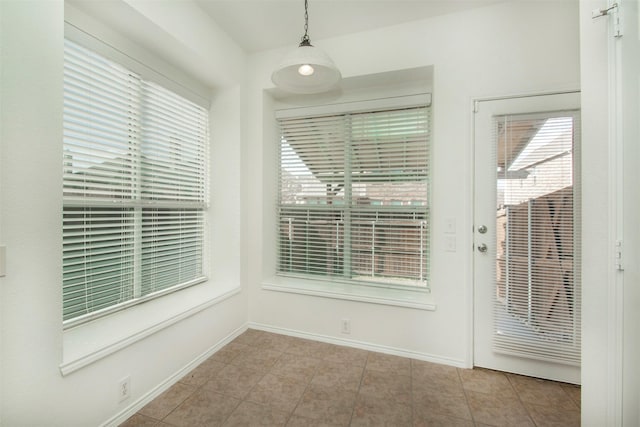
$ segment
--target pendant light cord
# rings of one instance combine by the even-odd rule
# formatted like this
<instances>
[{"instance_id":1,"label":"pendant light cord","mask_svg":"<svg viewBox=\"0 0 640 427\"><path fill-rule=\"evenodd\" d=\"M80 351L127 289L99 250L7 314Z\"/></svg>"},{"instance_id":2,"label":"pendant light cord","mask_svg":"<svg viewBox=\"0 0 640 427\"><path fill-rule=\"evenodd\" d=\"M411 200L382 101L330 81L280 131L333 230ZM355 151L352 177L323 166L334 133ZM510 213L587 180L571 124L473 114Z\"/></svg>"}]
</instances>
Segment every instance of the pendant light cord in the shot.
<instances>
[{"instance_id":1,"label":"pendant light cord","mask_svg":"<svg viewBox=\"0 0 640 427\"><path fill-rule=\"evenodd\" d=\"M311 46L308 34L308 0L305 0L304 5L305 3L305 22L304 29L305 31L303 36L301 40L300 47L305 46Z\"/></svg>"}]
</instances>

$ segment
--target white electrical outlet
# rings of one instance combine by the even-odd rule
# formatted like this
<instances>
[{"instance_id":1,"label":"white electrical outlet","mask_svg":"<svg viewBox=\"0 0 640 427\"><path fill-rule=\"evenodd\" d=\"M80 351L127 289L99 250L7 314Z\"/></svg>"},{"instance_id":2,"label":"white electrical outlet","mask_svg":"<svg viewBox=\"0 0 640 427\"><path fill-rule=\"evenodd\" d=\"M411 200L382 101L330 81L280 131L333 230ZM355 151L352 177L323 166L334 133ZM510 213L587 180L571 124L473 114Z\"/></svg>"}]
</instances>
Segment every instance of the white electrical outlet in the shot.
<instances>
[{"instance_id":1,"label":"white electrical outlet","mask_svg":"<svg viewBox=\"0 0 640 427\"><path fill-rule=\"evenodd\" d=\"M118 390L119 402L121 402L129 398L131 393L130 386L130 377L128 376L119 381L118 386Z\"/></svg>"},{"instance_id":2,"label":"white electrical outlet","mask_svg":"<svg viewBox=\"0 0 640 427\"><path fill-rule=\"evenodd\" d=\"M351 330L351 328L350 319L346 319L346 318L341 320L341 332L344 334L350 334Z\"/></svg>"},{"instance_id":3,"label":"white electrical outlet","mask_svg":"<svg viewBox=\"0 0 640 427\"><path fill-rule=\"evenodd\" d=\"M445 237L446 247L446 251L449 252L456 252L456 236L454 235L448 235Z\"/></svg>"}]
</instances>

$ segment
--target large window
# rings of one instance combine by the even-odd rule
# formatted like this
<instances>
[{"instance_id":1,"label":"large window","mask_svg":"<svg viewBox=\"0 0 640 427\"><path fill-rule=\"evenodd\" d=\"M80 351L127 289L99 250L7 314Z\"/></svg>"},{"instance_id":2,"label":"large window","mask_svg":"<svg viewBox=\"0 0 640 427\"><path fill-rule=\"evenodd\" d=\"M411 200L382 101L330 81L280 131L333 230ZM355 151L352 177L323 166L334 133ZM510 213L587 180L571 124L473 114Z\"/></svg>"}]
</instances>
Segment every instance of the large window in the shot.
<instances>
[{"instance_id":1,"label":"large window","mask_svg":"<svg viewBox=\"0 0 640 427\"><path fill-rule=\"evenodd\" d=\"M285 112L278 117L280 132L280 165L278 214L279 220L278 275L295 275L379 286L406 286L424 289L428 286L430 213L429 200L430 138L428 97L408 97L405 107L370 108L337 113L305 114L305 110Z\"/></svg>"},{"instance_id":2,"label":"large window","mask_svg":"<svg viewBox=\"0 0 640 427\"><path fill-rule=\"evenodd\" d=\"M73 324L204 280L205 214L208 203L208 111L129 70L66 39L64 52L63 251L63 318L67 324Z\"/></svg>"}]
</instances>

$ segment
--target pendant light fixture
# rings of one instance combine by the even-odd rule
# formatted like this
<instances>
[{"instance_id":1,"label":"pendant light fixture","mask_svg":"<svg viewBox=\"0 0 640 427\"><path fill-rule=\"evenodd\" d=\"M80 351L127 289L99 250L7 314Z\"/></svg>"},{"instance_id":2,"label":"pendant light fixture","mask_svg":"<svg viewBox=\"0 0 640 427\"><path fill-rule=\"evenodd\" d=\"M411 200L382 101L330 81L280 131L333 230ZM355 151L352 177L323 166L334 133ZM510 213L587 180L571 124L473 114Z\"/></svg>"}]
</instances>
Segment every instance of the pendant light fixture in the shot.
<instances>
[{"instance_id":1,"label":"pendant light fixture","mask_svg":"<svg viewBox=\"0 0 640 427\"><path fill-rule=\"evenodd\" d=\"M306 94L325 92L337 85L341 78L341 74L331 59L324 51L311 45L308 33L308 0L305 0L305 17L304 34L298 48L287 55L272 74L271 79L276 86L288 92Z\"/></svg>"}]
</instances>

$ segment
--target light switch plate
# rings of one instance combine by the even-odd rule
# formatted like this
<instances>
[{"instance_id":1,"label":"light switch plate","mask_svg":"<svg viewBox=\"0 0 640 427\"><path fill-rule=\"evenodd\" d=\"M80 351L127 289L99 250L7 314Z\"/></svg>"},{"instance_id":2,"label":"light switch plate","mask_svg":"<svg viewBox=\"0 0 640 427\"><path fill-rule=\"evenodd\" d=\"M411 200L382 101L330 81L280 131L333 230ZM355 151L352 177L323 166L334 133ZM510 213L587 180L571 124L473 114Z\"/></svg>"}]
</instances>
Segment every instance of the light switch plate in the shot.
<instances>
[{"instance_id":1,"label":"light switch plate","mask_svg":"<svg viewBox=\"0 0 640 427\"><path fill-rule=\"evenodd\" d=\"M448 234L452 234L456 233L456 219L452 217L450 217L445 219L445 228L444 232Z\"/></svg>"}]
</instances>

